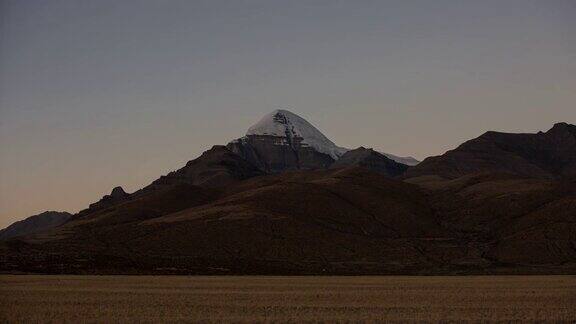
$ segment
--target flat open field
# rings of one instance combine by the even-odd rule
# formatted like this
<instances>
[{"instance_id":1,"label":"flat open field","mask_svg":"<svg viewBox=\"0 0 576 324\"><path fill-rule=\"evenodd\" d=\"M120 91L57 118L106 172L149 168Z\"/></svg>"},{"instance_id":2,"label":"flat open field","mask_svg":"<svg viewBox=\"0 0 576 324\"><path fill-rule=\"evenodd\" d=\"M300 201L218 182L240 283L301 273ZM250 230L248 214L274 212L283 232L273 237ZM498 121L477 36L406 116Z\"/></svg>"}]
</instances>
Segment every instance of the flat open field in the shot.
<instances>
[{"instance_id":1,"label":"flat open field","mask_svg":"<svg viewBox=\"0 0 576 324\"><path fill-rule=\"evenodd\" d=\"M1 275L0 280L0 322L68 322L72 323L89 322L220 322L224 321L257 322L275 321L285 322L322 321L327 322L352 321L356 322L393 321L497 321L553 321L576 322L576 276L485 276L439 277L241 277L119 276L81 276Z\"/></svg>"}]
</instances>

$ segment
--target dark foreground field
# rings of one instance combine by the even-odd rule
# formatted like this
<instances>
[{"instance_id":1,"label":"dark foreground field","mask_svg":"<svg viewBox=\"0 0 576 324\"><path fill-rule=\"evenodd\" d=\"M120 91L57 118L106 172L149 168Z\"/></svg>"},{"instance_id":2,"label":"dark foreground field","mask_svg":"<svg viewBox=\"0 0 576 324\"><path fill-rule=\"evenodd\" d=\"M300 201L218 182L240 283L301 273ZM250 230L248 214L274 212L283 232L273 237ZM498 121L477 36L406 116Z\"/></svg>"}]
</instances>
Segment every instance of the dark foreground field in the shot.
<instances>
[{"instance_id":1,"label":"dark foreground field","mask_svg":"<svg viewBox=\"0 0 576 324\"><path fill-rule=\"evenodd\" d=\"M247 322L279 321L283 322L322 321L328 322L351 321L463 321L555 321L576 322L576 276L477 276L455 277L224 277L136 276L80 276L2 275L0 281L0 322L18 323L47 322L189 322L193 321L210 322L234 321Z\"/></svg>"}]
</instances>

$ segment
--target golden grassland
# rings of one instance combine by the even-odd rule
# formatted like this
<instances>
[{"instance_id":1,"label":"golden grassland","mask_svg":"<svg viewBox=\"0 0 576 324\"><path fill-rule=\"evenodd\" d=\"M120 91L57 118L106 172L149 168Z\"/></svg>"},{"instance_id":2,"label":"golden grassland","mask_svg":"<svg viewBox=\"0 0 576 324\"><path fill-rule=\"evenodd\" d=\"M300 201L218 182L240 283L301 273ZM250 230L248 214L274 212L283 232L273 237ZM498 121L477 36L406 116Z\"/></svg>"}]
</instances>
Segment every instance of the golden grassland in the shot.
<instances>
[{"instance_id":1,"label":"golden grassland","mask_svg":"<svg viewBox=\"0 0 576 324\"><path fill-rule=\"evenodd\" d=\"M576 276L466 276L432 277L376 276L370 277L314 277L222 276L60 276L38 275L0 275L0 322L17 323L52 322L58 323L167 322L347 322L417 321L426 322L449 321L519 321L576 322Z\"/></svg>"}]
</instances>

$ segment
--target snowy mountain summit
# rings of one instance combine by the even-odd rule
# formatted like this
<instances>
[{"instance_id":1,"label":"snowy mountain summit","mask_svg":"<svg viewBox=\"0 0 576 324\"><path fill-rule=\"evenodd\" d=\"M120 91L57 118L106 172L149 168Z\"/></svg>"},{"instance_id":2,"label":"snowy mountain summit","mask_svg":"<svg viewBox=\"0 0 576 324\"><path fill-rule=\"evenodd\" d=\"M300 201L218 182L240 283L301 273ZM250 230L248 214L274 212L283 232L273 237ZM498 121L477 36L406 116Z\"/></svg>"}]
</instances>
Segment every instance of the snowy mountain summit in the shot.
<instances>
[{"instance_id":1,"label":"snowy mountain summit","mask_svg":"<svg viewBox=\"0 0 576 324\"><path fill-rule=\"evenodd\" d=\"M303 118L287 110L279 109L266 115L259 121L248 129L246 136L254 135L261 136L273 136L278 138L278 145L289 145L291 146L296 144L313 148L318 152L326 154L335 160L337 160L350 149L338 146L330 140L315 127ZM380 153L397 162L412 166L420 162L412 157L401 157L391 154L382 152Z\"/></svg>"},{"instance_id":2,"label":"snowy mountain summit","mask_svg":"<svg viewBox=\"0 0 576 324\"><path fill-rule=\"evenodd\" d=\"M245 136L229 143L226 148L254 165L265 173L278 173L288 170L303 170L326 169L351 150L338 146L329 139L310 123L301 117L287 110L279 109L266 115L259 121L249 128ZM387 159L408 165L414 165L419 162L412 158L403 158L381 152Z\"/></svg>"},{"instance_id":3,"label":"snowy mountain summit","mask_svg":"<svg viewBox=\"0 0 576 324\"><path fill-rule=\"evenodd\" d=\"M278 109L266 115L258 122L248 129L246 136L257 135L265 136L263 135L278 137L279 139L278 145L298 145L311 147L318 152L326 154L336 160L345 153L348 149L337 146L324 135L316 128L307 121L299 116L289 111Z\"/></svg>"}]
</instances>

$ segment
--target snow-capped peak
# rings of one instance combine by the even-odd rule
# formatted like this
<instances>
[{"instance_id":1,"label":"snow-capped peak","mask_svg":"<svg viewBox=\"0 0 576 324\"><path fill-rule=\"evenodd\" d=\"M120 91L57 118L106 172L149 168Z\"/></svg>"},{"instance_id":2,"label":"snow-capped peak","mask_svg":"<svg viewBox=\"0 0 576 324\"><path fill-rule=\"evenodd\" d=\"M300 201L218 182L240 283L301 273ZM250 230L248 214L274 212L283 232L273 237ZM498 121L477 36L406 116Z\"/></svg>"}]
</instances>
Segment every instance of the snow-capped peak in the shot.
<instances>
[{"instance_id":1,"label":"snow-capped peak","mask_svg":"<svg viewBox=\"0 0 576 324\"><path fill-rule=\"evenodd\" d=\"M290 141L295 138L301 138L301 143L309 146L313 148L317 151L331 156L335 160L345 153L348 149L337 146L325 136L316 128L304 119L290 111L278 109L266 115L258 122L249 128L246 135L266 135L284 137Z\"/></svg>"},{"instance_id":2,"label":"snow-capped peak","mask_svg":"<svg viewBox=\"0 0 576 324\"><path fill-rule=\"evenodd\" d=\"M248 129L246 136L255 135L265 135L281 137L286 145L290 145L294 143L294 139L299 138L301 144L309 146L313 148L317 151L328 155L337 160L350 149L338 146L331 141L316 128L303 118L287 110L279 109L266 115L259 121ZM412 157L399 157L388 153L380 152L380 153L397 162L412 166L420 162Z\"/></svg>"}]
</instances>

